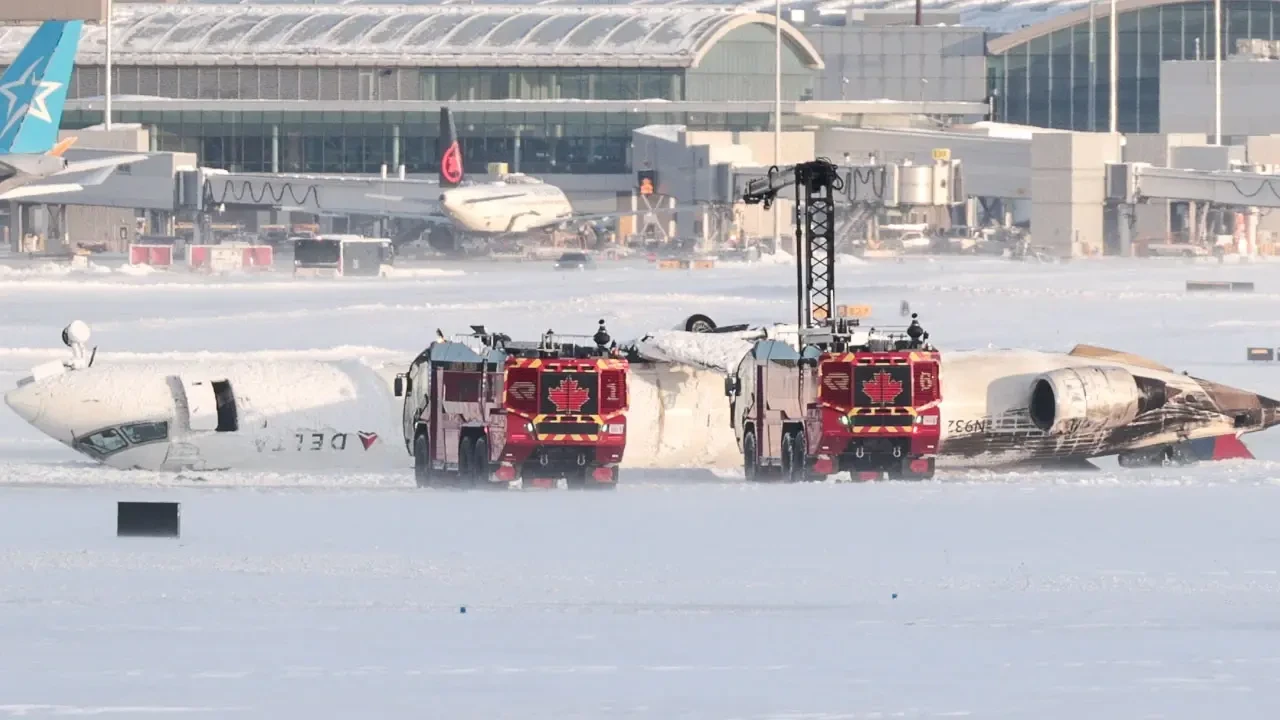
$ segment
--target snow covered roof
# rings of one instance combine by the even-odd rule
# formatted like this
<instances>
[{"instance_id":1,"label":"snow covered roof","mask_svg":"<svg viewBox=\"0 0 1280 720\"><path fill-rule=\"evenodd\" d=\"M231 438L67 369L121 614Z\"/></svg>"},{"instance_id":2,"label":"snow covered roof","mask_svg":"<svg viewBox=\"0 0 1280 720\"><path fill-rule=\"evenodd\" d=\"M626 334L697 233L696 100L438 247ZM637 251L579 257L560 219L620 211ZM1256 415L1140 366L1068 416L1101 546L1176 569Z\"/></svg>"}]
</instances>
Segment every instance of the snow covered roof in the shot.
<instances>
[{"instance_id":1,"label":"snow covered roof","mask_svg":"<svg viewBox=\"0 0 1280 720\"><path fill-rule=\"evenodd\" d=\"M963 25L982 27L997 33L1012 32L1076 10L1087 8L1088 0L923 0L923 9L927 12L958 13ZM732 7L772 14L775 0L314 0L317 4L374 7L391 4L417 6L528 6L542 8L573 6L643 7L710 6ZM914 0L783 0L782 6L788 10L801 10L818 15L842 15L850 11L914 13ZM209 5L295 4L302 1L311 4L313 0L185 0L186 3Z\"/></svg>"},{"instance_id":2,"label":"snow covered roof","mask_svg":"<svg viewBox=\"0 0 1280 720\"><path fill-rule=\"evenodd\" d=\"M502 5L397 4L273 4L186 3L174 5L116 4L113 19L113 61L122 65L368 64L426 66L559 66L696 67L704 56L723 36L747 24L776 25L773 16L727 6L629 5L608 4L560 6L525 3L517 7L509 0ZM86 25L77 60L81 65L103 61L104 27ZM0 58L13 58L34 31L33 27L0 28ZM823 66L816 50L795 28L783 22L782 31L806 64L817 69Z\"/></svg>"},{"instance_id":3,"label":"snow covered roof","mask_svg":"<svg viewBox=\"0 0 1280 720\"><path fill-rule=\"evenodd\" d=\"M922 0L922 10L927 13L959 14L960 25L983 28L995 34L1017 31L1088 6L1088 0ZM817 15L843 14L850 11L914 13L915 0L791 0L783 5L792 8L805 7ZM743 7L765 7L771 0L748 0Z\"/></svg>"}]
</instances>

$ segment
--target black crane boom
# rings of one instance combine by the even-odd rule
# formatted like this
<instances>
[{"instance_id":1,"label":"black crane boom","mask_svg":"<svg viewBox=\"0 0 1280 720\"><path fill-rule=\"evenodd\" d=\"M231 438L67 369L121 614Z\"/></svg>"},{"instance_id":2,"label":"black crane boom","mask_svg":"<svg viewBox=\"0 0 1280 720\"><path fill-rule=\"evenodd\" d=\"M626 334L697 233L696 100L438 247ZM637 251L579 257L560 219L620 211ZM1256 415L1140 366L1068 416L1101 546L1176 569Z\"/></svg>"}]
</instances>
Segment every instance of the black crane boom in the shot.
<instances>
[{"instance_id":1,"label":"black crane boom","mask_svg":"<svg viewBox=\"0 0 1280 720\"><path fill-rule=\"evenodd\" d=\"M835 164L824 157L780 170L777 166L770 167L767 177L750 180L742 199L746 204L761 204L768 210L781 191L791 186L795 186L795 227L798 289L798 324L802 330L829 323L834 316L835 193L843 189L844 183Z\"/></svg>"}]
</instances>

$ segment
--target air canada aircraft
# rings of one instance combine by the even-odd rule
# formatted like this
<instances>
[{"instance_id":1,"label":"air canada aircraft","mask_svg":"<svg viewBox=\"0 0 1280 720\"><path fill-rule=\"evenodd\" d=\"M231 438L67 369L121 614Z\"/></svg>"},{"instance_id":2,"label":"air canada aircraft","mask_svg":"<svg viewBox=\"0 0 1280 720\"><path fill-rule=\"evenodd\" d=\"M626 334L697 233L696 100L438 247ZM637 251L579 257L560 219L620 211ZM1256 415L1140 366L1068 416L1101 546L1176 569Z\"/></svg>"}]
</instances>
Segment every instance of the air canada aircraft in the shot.
<instances>
[{"instance_id":1,"label":"air canada aircraft","mask_svg":"<svg viewBox=\"0 0 1280 720\"><path fill-rule=\"evenodd\" d=\"M443 134L443 148L438 174L439 198L414 198L396 195L377 194L370 197L398 202L417 202L434 208L438 202L439 211L463 235L493 237L551 230L577 223L631 215L672 213L676 208L596 213L577 212L562 189L532 176L519 173L508 173L491 182L471 182L467 180L456 126L450 109L445 107L441 109L441 127Z\"/></svg>"},{"instance_id":2,"label":"air canada aircraft","mask_svg":"<svg viewBox=\"0 0 1280 720\"><path fill-rule=\"evenodd\" d=\"M409 365L410 357L394 362L241 359L225 361L96 362L87 325L75 321L62 332L72 358L40 365L4 397L10 408L37 429L91 459L116 468L162 471L207 470L405 470L413 465L401 431L402 402L393 395L394 377ZM940 376L942 433L938 454L939 468L1082 467L1095 458L1115 456L1127 467L1200 460L1252 458L1238 437L1280 424L1280 403L1267 397L1179 373L1144 358L1092 346L1078 346L1066 353L1011 349L943 351ZM657 331L621 346L632 360L628 441L622 467L740 469L742 460L723 379L736 372L755 340L766 337L795 343L796 326L719 327L706 315L692 315L671 330Z\"/></svg>"},{"instance_id":3,"label":"air canada aircraft","mask_svg":"<svg viewBox=\"0 0 1280 720\"><path fill-rule=\"evenodd\" d=\"M57 135L82 29L83 21L46 21L36 31L0 79L0 99L4 109L0 126L0 201L77 191L88 185L100 184L120 165L144 159L145 155L119 155L69 163L62 155L77 140L73 137L58 142ZM46 179L90 171L97 171L74 182L51 184L35 184Z\"/></svg>"}]
</instances>

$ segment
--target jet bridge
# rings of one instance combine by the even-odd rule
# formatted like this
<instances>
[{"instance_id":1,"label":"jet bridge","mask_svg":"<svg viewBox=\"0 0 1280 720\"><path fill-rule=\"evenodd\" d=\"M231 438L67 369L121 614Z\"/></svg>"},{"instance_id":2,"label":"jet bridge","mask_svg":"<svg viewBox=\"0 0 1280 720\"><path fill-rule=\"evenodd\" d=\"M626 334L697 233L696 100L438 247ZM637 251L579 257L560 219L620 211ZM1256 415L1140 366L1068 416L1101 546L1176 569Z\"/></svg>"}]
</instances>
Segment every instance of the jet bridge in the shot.
<instances>
[{"instance_id":1,"label":"jet bridge","mask_svg":"<svg viewBox=\"0 0 1280 720\"><path fill-rule=\"evenodd\" d=\"M837 171L843 182L834 199L839 211L836 222L836 236L841 245L876 236L878 223L883 212L889 210L908 216L914 212L937 211L949 215L953 207L964 202L966 198L961 160L952 158L947 153L938 155L932 164L892 163L894 162L838 166ZM732 188L734 196L741 197L753 180L769 177L769 168L734 166Z\"/></svg>"},{"instance_id":2,"label":"jet bridge","mask_svg":"<svg viewBox=\"0 0 1280 720\"><path fill-rule=\"evenodd\" d=\"M405 178L402 172L399 176L342 176L230 172L200 167L180 177L179 209L200 212L229 207L256 208L304 212L322 215L369 215L444 219L439 204L432 201L439 197L440 189L435 181Z\"/></svg>"},{"instance_id":3,"label":"jet bridge","mask_svg":"<svg viewBox=\"0 0 1280 720\"><path fill-rule=\"evenodd\" d=\"M1234 207L1280 208L1280 175L1266 173L1235 171L1207 171L1158 167L1143 163L1122 163L1107 165L1108 200L1131 205L1150 199L1194 201Z\"/></svg>"},{"instance_id":4,"label":"jet bridge","mask_svg":"<svg viewBox=\"0 0 1280 720\"><path fill-rule=\"evenodd\" d=\"M1149 200L1190 201L1203 208L1214 206L1240 213L1245 219L1246 254L1256 254L1256 230L1261 208L1280 208L1280 175L1254 171L1259 166L1246 166L1242 169L1213 171L1160 167L1144 163L1119 163L1106 165L1107 200L1119 210L1122 255L1128 253L1133 233L1134 206Z\"/></svg>"}]
</instances>

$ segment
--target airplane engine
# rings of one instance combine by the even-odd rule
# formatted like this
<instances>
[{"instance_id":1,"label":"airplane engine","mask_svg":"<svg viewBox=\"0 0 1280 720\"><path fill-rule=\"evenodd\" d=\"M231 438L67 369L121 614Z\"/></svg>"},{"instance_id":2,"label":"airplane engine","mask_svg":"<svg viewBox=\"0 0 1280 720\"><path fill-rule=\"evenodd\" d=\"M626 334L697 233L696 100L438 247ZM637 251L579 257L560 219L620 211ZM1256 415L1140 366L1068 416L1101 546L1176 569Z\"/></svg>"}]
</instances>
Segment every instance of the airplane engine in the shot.
<instances>
[{"instance_id":1,"label":"airplane engine","mask_svg":"<svg viewBox=\"0 0 1280 720\"><path fill-rule=\"evenodd\" d=\"M1098 366L1057 369L1040 375L1033 381L1029 406L1030 420L1041 430L1051 435L1056 435L1089 430L1103 430L1122 426L1131 422L1140 414L1164 404L1165 395L1163 383L1135 376L1123 368Z\"/></svg>"}]
</instances>

